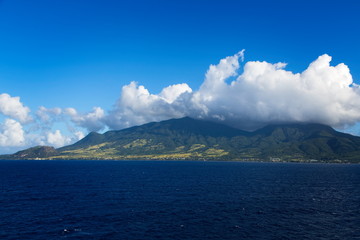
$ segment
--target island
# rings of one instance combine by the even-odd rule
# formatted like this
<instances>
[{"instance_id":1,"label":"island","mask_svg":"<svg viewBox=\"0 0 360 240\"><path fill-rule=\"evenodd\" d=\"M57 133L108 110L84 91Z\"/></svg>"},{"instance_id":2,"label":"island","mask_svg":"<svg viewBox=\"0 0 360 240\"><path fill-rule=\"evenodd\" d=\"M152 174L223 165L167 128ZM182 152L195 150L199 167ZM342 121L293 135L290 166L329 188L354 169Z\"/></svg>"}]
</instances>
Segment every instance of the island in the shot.
<instances>
[{"instance_id":1,"label":"island","mask_svg":"<svg viewBox=\"0 0 360 240\"><path fill-rule=\"evenodd\" d=\"M108 131L102 134L93 132L74 144L56 149L48 146L37 146L12 154L0 156L0 159L8 159L65 160L69 159L90 160L190 160L213 161L254 161L277 162L315 162L338 163L360 163L360 137L355 136L337 131L328 126L314 123L295 123L270 125L251 132L241 130L218 123L185 117L178 119L172 119L159 122L154 122L125 129Z\"/></svg>"}]
</instances>

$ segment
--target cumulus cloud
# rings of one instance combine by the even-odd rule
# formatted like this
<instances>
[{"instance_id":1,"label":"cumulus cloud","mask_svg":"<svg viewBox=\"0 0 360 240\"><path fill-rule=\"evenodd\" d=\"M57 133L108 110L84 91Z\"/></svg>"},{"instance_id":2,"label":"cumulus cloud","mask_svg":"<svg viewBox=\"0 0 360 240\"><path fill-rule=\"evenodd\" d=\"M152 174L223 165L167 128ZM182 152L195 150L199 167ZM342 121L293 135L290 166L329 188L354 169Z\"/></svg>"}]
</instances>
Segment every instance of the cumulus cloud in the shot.
<instances>
[{"instance_id":1,"label":"cumulus cloud","mask_svg":"<svg viewBox=\"0 0 360 240\"><path fill-rule=\"evenodd\" d=\"M342 63L336 66L330 66L331 57L325 54L321 56L313 62L309 66L304 72L295 74L284 69L287 64L281 63L272 64L267 62L252 61L245 64L243 73L228 85L222 78L216 78L216 84L207 84L215 80L207 78L192 100L196 104L207 110L193 114L196 116L209 119L216 119L220 117L224 122L237 127L247 129L253 129L268 124L286 122L313 122L325 124L337 127L345 125L350 125L360 120L360 107L357 103L360 99L356 87L351 86L352 78L348 67ZM237 68L232 68L234 75ZM222 68L217 70L221 72Z\"/></svg>"},{"instance_id":2,"label":"cumulus cloud","mask_svg":"<svg viewBox=\"0 0 360 240\"><path fill-rule=\"evenodd\" d=\"M38 118L41 122L49 122L54 121L56 117L61 115L63 111L62 110L62 109L57 107L55 108L50 108L50 109L43 106L41 106L36 113L36 114Z\"/></svg>"},{"instance_id":3,"label":"cumulus cloud","mask_svg":"<svg viewBox=\"0 0 360 240\"><path fill-rule=\"evenodd\" d=\"M174 85L164 88L160 94L150 94L148 90L142 85L138 86L137 82L131 82L130 84L123 87L122 90L121 95L114 108L106 117L106 123L110 128L117 129L128 127L154 121L158 121L166 119L180 117L184 116L186 107L180 100L182 97L191 93L193 91L186 83Z\"/></svg>"},{"instance_id":4,"label":"cumulus cloud","mask_svg":"<svg viewBox=\"0 0 360 240\"><path fill-rule=\"evenodd\" d=\"M66 108L64 113L71 117L71 120L78 126L85 128L89 131L98 131L104 128L104 124L103 121L105 114L104 110L102 108L98 107L94 107L92 111L84 114L78 113L76 109L72 108Z\"/></svg>"},{"instance_id":5,"label":"cumulus cloud","mask_svg":"<svg viewBox=\"0 0 360 240\"><path fill-rule=\"evenodd\" d=\"M21 124L15 120L11 119L5 119L4 123L0 126L0 146L5 147L12 147L23 146L25 142L24 130Z\"/></svg>"},{"instance_id":6,"label":"cumulus cloud","mask_svg":"<svg viewBox=\"0 0 360 240\"><path fill-rule=\"evenodd\" d=\"M74 134L76 138L75 137L75 141L81 140L81 139L85 137L84 133L80 131L76 131Z\"/></svg>"},{"instance_id":7,"label":"cumulus cloud","mask_svg":"<svg viewBox=\"0 0 360 240\"><path fill-rule=\"evenodd\" d=\"M169 86L163 89L159 95L159 97L168 103L173 103L178 97L187 92L191 94L192 90L186 83L181 83L183 84L178 84Z\"/></svg>"},{"instance_id":8,"label":"cumulus cloud","mask_svg":"<svg viewBox=\"0 0 360 240\"><path fill-rule=\"evenodd\" d=\"M330 66L331 58L327 53L321 56L310 64L306 70L301 73L295 73L286 70L286 63L270 63L263 61L250 61L244 64L242 73L238 73L240 64L244 57L244 50L234 55L224 58L216 65L211 65L206 74L205 79L199 90L194 91L185 83L167 87L159 94L152 94L143 86L133 82L123 87L121 95L114 108L106 117L106 122L110 128L118 129L148 122L180 117L185 116L222 122L229 125L243 129L252 130L268 124L298 122L312 122L326 124L335 127L342 127L354 124L360 120L360 90L358 85L354 84L348 67L342 63L335 66Z\"/></svg>"},{"instance_id":9,"label":"cumulus cloud","mask_svg":"<svg viewBox=\"0 0 360 240\"><path fill-rule=\"evenodd\" d=\"M12 97L8 94L6 93L2 93L4 94L0 94L0 113L6 116L17 119L18 120L23 123L27 122L31 120L31 118L29 115L30 109L22 104L20 100L20 97Z\"/></svg>"},{"instance_id":10,"label":"cumulus cloud","mask_svg":"<svg viewBox=\"0 0 360 240\"><path fill-rule=\"evenodd\" d=\"M77 141L82 139L84 137L84 133L81 131L75 131L65 134L61 131L61 130L57 129L53 131L49 131L37 132L38 133L31 132L24 135L25 137L25 145L28 147L39 145L44 146L52 146L56 148L71 144ZM23 147L19 149L23 149L25 147Z\"/></svg>"},{"instance_id":11,"label":"cumulus cloud","mask_svg":"<svg viewBox=\"0 0 360 240\"><path fill-rule=\"evenodd\" d=\"M5 102L9 103L9 102L14 101L8 94L2 94L1 96L6 96L3 98L11 101L2 101L3 106L2 113L7 113L5 114L15 116L20 120L18 121L9 118L4 120L4 122L0 124L0 153L13 152L29 147L39 145L50 145L56 147L61 147L70 144L83 138L85 133L72 126L68 119L66 117L68 112L60 108L48 108L41 106L32 117L27 114L31 111L22 105L19 100L20 99L15 97L15 103L5 105ZM87 114L78 114L75 109L76 115L73 116L76 120L84 118L92 122L94 117L105 114L102 109L95 109L95 111ZM10 106L14 106L18 109L23 109L23 111L15 111L15 109L5 109ZM61 127L66 132L64 135L60 129L53 130L54 127ZM20 118L23 122L21 124Z\"/></svg>"},{"instance_id":12,"label":"cumulus cloud","mask_svg":"<svg viewBox=\"0 0 360 240\"><path fill-rule=\"evenodd\" d=\"M55 147L61 147L65 145L69 144L73 141L72 140L70 137L64 136L61 134L60 130L56 130L55 132L49 132L46 137L46 142Z\"/></svg>"}]
</instances>

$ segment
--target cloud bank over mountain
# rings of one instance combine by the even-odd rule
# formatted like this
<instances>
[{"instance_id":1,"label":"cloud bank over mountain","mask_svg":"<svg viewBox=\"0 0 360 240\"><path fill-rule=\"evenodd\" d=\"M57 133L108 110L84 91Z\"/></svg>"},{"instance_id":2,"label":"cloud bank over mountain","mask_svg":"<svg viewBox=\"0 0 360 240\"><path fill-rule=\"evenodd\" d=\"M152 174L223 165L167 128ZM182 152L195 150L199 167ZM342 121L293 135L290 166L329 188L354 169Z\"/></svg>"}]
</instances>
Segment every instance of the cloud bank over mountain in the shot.
<instances>
[{"instance_id":1,"label":"cloud bank over mountain","mask_svg":"<svg viewBox=\"0 0 360 240\"><path fill-rule=\"evenodd\" d=\"M232 56L224 58L216 65L211 65L206 74L204 82L197 91L193 91L185 84L181 84L172 86L171 102L161 94L152 94L144 87L133 82L123 87L121 95L113 110L105 117L107 125L113 128L121 128L153 121L157 121L175 117L189 116L197 118L221 122L241 129L252 130L268 124L278 123L305 122L321 123L335 127L344 127L352 125L360 120L360 90L358 85L354 84L349 68L344 64L330 66L331 57L325 54L319 57L309 65L307 69L301 73L294 73L285 70L286 63L272 63L256 61L251 61L244 64L242 74L237 73L240 67L239 61L244 58L244 50Z\"/></svg>"},{"instance_id":2,"label":"cloud bank over mountain","mask_svg":"<svg viewBox=\"0 0 360 240\"><path fill-rule=\"evenodd\" d=\"M193 90L185 83L177 84L165 87L159 94L150 93L145 87L133 81L122 87L120 97L115 103L112 109L106 111L98 106L86 113L81 113L70 107L65 109L40 107L34 114L21 102L19 97L13 97L6 93L0 94L0 114L4 116L4 120L0 128L0 147L20 147L40 144L45 145L52 145L58 147L79 140L86 132L113 129L120 129L149 122L189 116L194 118L215 121L246 130L253 130L268 124L281 123L304 122L320 123L340 128L351 126L360 121L360 87L354 83L348 67L342 63L331 67L331 57L326 54L320 56L309 65L307 69L300 73L295 73L286 70L286 63L270 63L263 61L250 61L243 64L244 56L244 50L223 59L216 65L211 65L206 73L204 81L198 90ZM61 130L55 127L60 123L65 127L67 134L63 134Z\"/></svg>"},{"instance_id":3,"label":"cloud bank over mountain","mask_svg":"<svg viewBox=\"0 0 360 240\"><path fill-rule=\"evenodd\" d=\"M360 120L359 87L354 84L348 67L342 63L336 66L330 66L331 57L325 54L321 56L309 65L307 69L301 73L294 73L285 70L286 63L273 63L254 61L245 63L242 75L236 74L239 67L237 63L238 55L230 57L216 66L211 66L201 87L194 95L191 100L194 105L199 106L202 111L191 112L192 116L207 119L220 120L227 124L246 129L254 129L270 123L295 122L312 122L325 124L337 127L351 125ZM226 79L231 76L236 76L236 80L227 84Z\"/></svg>"}]
</instances>

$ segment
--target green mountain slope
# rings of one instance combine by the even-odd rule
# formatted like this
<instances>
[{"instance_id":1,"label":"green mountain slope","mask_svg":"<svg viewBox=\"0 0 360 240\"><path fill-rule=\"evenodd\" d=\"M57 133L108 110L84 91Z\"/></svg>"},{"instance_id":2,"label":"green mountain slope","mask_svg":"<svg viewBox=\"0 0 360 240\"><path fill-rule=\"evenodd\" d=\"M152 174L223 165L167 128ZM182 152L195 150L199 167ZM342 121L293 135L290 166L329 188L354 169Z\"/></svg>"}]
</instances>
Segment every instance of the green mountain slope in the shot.
<instances>
[{"instance_id":1,"label":"green mountain slope","mask_svg":"<svg viewBox=\"0 0 360 240\"><path fill-rule=\"evenodd\" d=\"M20 152L5 157L12 159L33 158L56 159L147 159L172 160L181 159L188 160L222 160L245 161L289 161L302 162L310 161L333 162L360 162L360 138L351 135L338 132L330 127L318 124L288 124L267 126L254 132L246 132L216 123L187 118L182 118L147 124L117 131L109 131L103 134L91 133L77 143L51 151L47 149L43 155L39 149L47 147L38 147L36 154L34 149L28 149L26 156Z\"/></svg>"},{"instance_id":2,"label":"green mountain slope","mask_svg":"<svg viewBox=\"0 0 360 240\"><path fill-rule=\"evenodd\" d=\"M325 161L331 161L338 160L356 162L360 162L360 138L351 135L338 132L330 127L318 124L290 124L286 125L282 125L268 126L255 132L254 135L258 137L259 140L252 145L263 151L263 157L277 157L291 160L302 159L315 159Z\"/></svg>"},{"instance_id":3,"label":"green mountain slope","mask_svg":"<svg viewBox=\"0 0 360 240\"><path fill-rule=\"evenodd\" d=\"M35 146L37 147L32 147L28 149L20 151L14 154L10 155L4 155L0 156L0 159L27 159L46 158L51 157L58 154L59 153L54 147L46 146Z\"/></svg>"}]
</instances>

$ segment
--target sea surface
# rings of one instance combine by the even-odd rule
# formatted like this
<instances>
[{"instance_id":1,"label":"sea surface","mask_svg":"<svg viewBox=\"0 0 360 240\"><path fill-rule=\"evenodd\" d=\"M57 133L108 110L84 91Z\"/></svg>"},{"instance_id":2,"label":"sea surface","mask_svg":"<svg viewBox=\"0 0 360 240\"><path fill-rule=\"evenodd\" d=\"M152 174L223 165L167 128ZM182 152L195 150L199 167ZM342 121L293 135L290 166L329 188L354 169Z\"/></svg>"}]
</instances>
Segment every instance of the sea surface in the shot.
<instances>
[{"instance_id":1,"label":"sea surface","mask_svg":"<svg viewBox=\"0 0 360 240\"><path fill-rule=\"evenodd\" d=\"M141 240L164 239L168 240L179 239L220 239L360 239L360 165L330 164L251 163L225 162L195 162L131 161L0 161L0 239L137 239Z\"/></svg>"}]
</instances>

